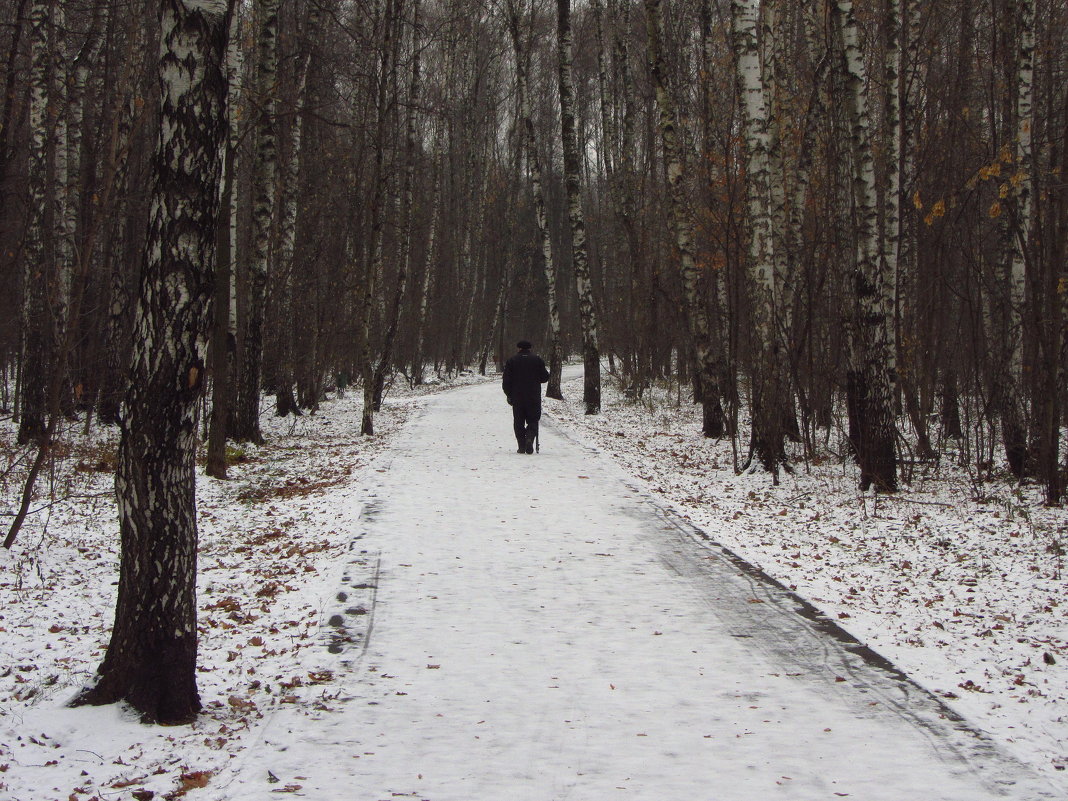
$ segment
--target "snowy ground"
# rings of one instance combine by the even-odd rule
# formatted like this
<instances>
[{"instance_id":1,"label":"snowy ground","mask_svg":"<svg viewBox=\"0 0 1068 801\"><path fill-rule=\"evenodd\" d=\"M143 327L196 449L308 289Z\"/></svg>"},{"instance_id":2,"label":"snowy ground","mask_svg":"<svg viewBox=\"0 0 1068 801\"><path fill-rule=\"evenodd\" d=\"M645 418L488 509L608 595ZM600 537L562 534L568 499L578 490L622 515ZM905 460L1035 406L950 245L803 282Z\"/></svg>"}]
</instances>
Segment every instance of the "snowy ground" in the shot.
<instances>
[{"instance_id":1,"label":"snowy ground","mask_svg":"<svg viewBox=\"0 0 1068 801\"><path fill-rule=\"evenodd\" d=\"M974 723L1068 789L1068 564L1068 510L1043 508L1038 487L1018 487L1003 478L977 486L964 469L946 465L917 474L901 494L888 498L859 494L854 465L829 457L820 465L801 463L776 486L766 474L735 476L729 443L706 441L700 434L699 410L666 391L653 389L647 404L622 400L612 381L606 380L603 414L593 418L582 415L580 380L565 386L566 404L548 403L547 413L578 439L610 454L619 465L717 541L799 593Z\"/></svg>"},{"instance_id":2,"label":"snowy ground","mask_svg":"<svg viewBox=\"0 0 1068 801\"><path fill-rule=\"evenodd\" d=\"M684 798L706 775L677 769L690 755L707 771L726 753L735 758L719 768L719 798L831 798L859 779L836 758L866 731L848 722L816 726L829 707L796 700L796 678L729 644L710 651L691 625L715 628L716 605L702 595L708 575L687 575L704 547L681 541L649 551L646 488L718 541L790 586L911 675L1066 794L1067 737L1062 711L1068 681L1062 557L1068 518L1003 484L986 487L987 504L975 503L968 481L952 471L924 477L893 501L857 496L850 469L828 462L772 485L767 476L734 476L725 446L700 439L690 407L626 405L607 390L604 415L586 419L575 401L547 406L550 423L587 447L576 449L548 426L535 464L510 451L506 407L491 393L488 420L468 388L450 420L482 420L475 430L423 429L423 405L449 407L453 395L395 399L378 419L379 437L359 438L359 398L353 394L297 421L269 420L268 445L247 451L229 483L201 479L201 691L206 711L194 726L149 730L116 709L65 709L62 705L100 660L111 619L117 553L107 445L74 438L68 468L54 476L55 501L0 559L0 799L263 798L286 793L315 798L531 798L640 798ZM499 486L508 473L536 467L557 491L530 503L556 521L543 541L511 537L515 495ZM576 500L613 494L607 512L642 521L633 543L612 531L587 531L574 514ZM444 537L433 522L412 523L431 490L442 492L442 510L482 506L505 511L498 519L465 519ZM766 766L739 744L759 741L783 751L796 742L838 767L840 786L802 761ZM981 798L947 762L927 798ZM585 686L553 672L562 653L578 654L584 674L605 679ZM681 702L649 677L675 675L659 662L670 654L671 670L692 684ZM772 593L744 598L743 611L790 604ZM17 491L17 465L0 486L9 509ZM876 775L888 765L862 753L854 766ZM515 619L534 620L533 632L508 640ZM933 781L918 755L909 765L917 782ZM605 469L609 453L641 489ZM887 753L896 776L912 745ZM418 627L437 619L440 644ZM615 724L610 744L593 722ZM652 611L623 611L635 597ZM687 725L657 713L672 708ZM675 562L671 581L656 572ZM752 771L729 772L748 758ZM453 578L472 595L458 598ZM577 753L585 764L561 764Z\"/></svg>"}]
</instances>

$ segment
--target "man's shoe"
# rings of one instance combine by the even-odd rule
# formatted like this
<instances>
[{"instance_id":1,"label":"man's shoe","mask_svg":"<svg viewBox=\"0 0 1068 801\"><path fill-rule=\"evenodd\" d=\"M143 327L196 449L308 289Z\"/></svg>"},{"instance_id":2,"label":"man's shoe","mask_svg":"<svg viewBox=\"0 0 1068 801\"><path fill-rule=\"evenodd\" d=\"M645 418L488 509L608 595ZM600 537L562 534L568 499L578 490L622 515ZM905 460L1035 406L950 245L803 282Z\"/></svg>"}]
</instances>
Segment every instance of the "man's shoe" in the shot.
<instances>
[{"instance_id":1,"label":"man's shoe","mask_svg":"<svg viewBox=\"0 0 1068 801\"><path fill-rule=\"evenodd\" d=\"M530 454L534 454L534 436L528 434L526 438L525 453Z\"/></svg>"}]
</instances>

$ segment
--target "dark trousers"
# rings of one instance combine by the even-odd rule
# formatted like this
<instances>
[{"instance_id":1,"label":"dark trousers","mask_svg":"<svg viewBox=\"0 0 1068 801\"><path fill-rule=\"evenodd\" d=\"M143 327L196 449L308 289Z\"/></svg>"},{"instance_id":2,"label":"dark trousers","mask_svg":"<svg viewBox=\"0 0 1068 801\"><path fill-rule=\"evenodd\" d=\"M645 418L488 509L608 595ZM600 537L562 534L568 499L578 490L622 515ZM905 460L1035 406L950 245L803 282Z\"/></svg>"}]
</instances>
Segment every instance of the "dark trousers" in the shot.
<instances>
[{"instance_id":1,"label":"dark trousers","mask_svg":"<svg viewBox=\"0 0 1068 801\"><path fill-rule=\"evenodd\" d=\"M514 431L519 448L526 445L526 438L529 434L531 442L538 436L538 424L541 414L541 408L528 406L518 403L512 405L513 413Z\"/></svg>"}]
</instances>

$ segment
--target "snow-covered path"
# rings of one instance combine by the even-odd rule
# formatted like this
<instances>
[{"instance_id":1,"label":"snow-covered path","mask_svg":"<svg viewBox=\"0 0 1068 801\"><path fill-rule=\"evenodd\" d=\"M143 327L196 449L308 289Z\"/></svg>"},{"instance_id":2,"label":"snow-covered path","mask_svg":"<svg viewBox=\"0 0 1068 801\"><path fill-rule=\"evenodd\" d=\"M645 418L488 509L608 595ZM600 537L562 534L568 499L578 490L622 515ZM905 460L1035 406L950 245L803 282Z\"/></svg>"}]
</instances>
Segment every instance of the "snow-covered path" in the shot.
<instances>
[{"instance_id":1,"label":"snow-covered path","mask_svg":"<svg viewBox=\"0 0 1068 801\"><path fill-rule=\"evenodd\" d=\"M531 801L823 799L1024 799L1056 797L1045 783L952 720L940 704L891 671L872 665L787 592L746 571L627 482L607 460L543 425L541 454L515 454L509 410L496 383L436 395L403 435L353 534L353 556L339 591L358 635L336 658L350 670L340 707L316 720L281 705L266 723L259 739L201 797L259 800L282 788L315 799L428 799L432 801Z\"/></svg>"}]
</instances>

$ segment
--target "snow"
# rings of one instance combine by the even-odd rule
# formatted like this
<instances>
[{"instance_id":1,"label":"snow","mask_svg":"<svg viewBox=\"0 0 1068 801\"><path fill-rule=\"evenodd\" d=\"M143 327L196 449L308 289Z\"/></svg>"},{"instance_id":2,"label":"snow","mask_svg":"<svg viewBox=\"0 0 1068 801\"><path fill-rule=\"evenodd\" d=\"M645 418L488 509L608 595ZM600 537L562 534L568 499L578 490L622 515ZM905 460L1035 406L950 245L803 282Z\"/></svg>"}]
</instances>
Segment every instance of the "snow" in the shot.
<instances>
[{"instance_id":1,"label":"snow","mask_svg":"<svg viewBox=\"0 0 1068 801\"><path fill-rule=\"evenodd\" d=\"M99 663L111 622L117 566L115 510L110 491L113 442L70 434L70 457L54 477L54 496L0 562L0 799L260 799L280 794L320 799L596 799L1057 798L1065 796L1066 594L1060 554L1068 527L1064 509L1043 509L1029 490L991 482L980 504L954 467L919 477L895 500L857 494L851 467L831 461L799 468L775 488L767 475L734 475L728 444L702 440L694 409L661 396L653 409L621 400L606 378L603 415L583 417L580 381L569 367L566 405L547 400L540 455L515 454L508 409L495 379L458 389L392 394L377 421L375 438L359 437L360 394L327 402L319 413L295 419L263 418L267 445L246 447L229 483L198 477L200 521L200 689L206 710L192 727L145 727L120 707L68 709L63 705ZM831 621L890 659L913 680L873 664ZM2 504L14 508L18 466L4 475ZM782 582L739 568L734 553Z\"/></svg>"}]
</instances>

